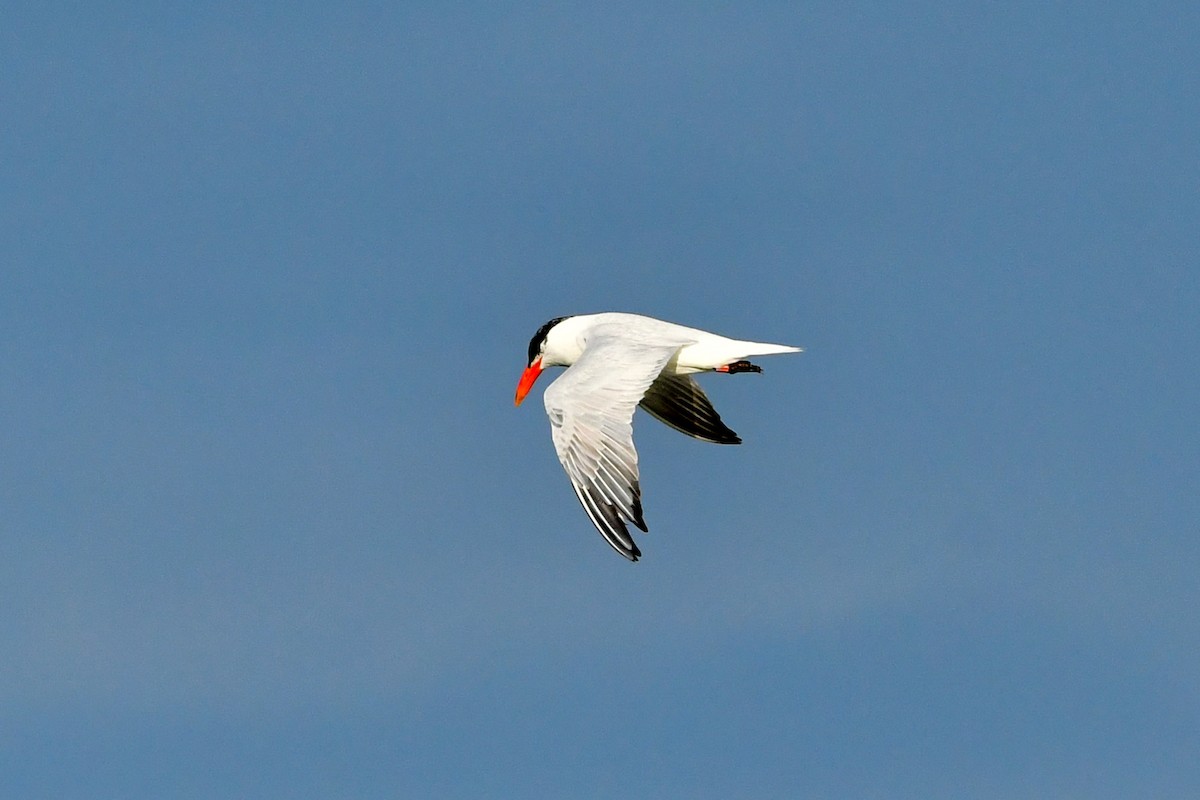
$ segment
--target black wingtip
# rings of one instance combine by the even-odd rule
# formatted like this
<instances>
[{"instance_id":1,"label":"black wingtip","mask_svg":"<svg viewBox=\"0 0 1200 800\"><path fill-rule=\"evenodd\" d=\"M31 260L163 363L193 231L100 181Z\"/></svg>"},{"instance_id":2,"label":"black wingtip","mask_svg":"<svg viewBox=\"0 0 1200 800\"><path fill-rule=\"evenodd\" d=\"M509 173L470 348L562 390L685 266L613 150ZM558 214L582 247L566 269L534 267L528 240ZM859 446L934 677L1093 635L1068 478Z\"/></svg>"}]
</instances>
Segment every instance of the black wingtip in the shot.
<instances>
[{"instance_id":1,"label":"black wingtip","mask_svg":"<svg viewBox=\"0 0 1200 800\"><path fill-rule=\"evenodd\" d=\"M633 499L633 505L632 503L633 517L632 521L642 532L648 532L648 528L643 516L643 509L641 499L640 482L636 480L632 481Z\"/></svg>"},{"instance_id":2,"label":"black wingtip","mask_svg":"<svg viewBox=\"0 0 1200 800\"><path fill-rule=\"evenodd\" d=\"M631 536L616 506L606 501L592 490L572 483L576 495L592 523L601 534L608 545L623 557L631 561L637 561L642 554ZM639 496L640 492L635 482L633 486L636 518L634 521L643 532L647 530L641 515Z\"/></svg>"},{"instance_id":3,"label":"black wingtip","mask_svg":"<svg viewBox=\"0 0 1200 800\"><path fill-rule=\"evenodd\" d=\"M631 540L627 543L622 542L620 543L616 542L606 537L607 542L617 553L630 562L637 562L642 554L637 545Z\"/></svg>"}]
</instances>

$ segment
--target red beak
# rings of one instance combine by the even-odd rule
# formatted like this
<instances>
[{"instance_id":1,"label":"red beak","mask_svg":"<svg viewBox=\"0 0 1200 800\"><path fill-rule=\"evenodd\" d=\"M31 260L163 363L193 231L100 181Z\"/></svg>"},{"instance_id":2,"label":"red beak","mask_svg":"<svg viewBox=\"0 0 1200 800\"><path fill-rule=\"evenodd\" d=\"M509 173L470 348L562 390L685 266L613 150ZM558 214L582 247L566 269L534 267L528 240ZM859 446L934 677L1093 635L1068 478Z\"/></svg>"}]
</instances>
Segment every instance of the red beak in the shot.
<instances>
[{"instance_id":1,"label":"red beak","mask_svg":"<svg viewBox=\"0 0 1200 800\"><path fill-rule=\"evenodd\" d=\"M537 358L525 369L521 377L516 390L515 401L515 405L519 406L526 396L542 371L541 359Z\"/></svg>"}]
</instances>

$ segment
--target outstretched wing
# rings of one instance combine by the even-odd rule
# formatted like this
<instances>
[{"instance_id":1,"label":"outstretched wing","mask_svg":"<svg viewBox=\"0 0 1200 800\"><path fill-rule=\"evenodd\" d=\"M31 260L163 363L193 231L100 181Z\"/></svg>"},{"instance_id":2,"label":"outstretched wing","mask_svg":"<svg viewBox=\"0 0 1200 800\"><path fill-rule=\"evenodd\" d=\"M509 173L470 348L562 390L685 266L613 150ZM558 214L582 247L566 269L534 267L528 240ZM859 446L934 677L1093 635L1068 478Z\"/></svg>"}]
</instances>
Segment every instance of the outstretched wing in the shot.
<instances>
[{"instance_id":1,"label":"outstretched wing","mask_svg":"<svg viewBox=\"0 0 1200 800\"><path fill-rule=\"evenodd\" d=\"M699 385L691 376L663 373L655 379L640 402L641 407L661 422L689 436L718 444L740 444L741 440L736 433L725 425Z\"/></svg>"},{"instance_id":2,"label":"outstretched wing","mask_svg":"<svg viewBox=\"0 0 1200 800\"><path fill-rule=\"evenodd\" d=\"M632 523L644 532L648 530L642 514L636 450L632 439L632 414L645 393L683 344L649 344L620 337L618 328L606 330L607 326L590 331L582 356L544 391L544 399L556 452L587 515L612 548L633 562L641 555L625 523Z\"/></svg>"}]
</instances>

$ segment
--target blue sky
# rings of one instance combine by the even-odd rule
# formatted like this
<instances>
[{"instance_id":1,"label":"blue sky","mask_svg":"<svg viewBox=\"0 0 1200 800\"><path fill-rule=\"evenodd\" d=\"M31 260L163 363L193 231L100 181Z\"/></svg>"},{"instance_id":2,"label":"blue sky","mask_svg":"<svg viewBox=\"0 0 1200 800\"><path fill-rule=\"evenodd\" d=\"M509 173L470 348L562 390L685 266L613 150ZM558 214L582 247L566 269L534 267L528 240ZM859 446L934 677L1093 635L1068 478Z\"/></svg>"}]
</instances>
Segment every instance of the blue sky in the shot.
<instances>
[{"instance_id":1,"label":"blue sky","mask_svg":"<svg viewBox=\"0 0 1200 800\"><path fill-rule=\"evenodd\" d=\"M290 4L42 8L10 13L0 33L0 264L0 778L6 796L72 798L589 797L1178 798L1200 795L1200 467L1197 429L1200 283L1200 16L1192 4L834 4L472 7ZM703 381L743 447L705 446L641 417L636 424L648 524L637 565L614 555L585 519L554 456L539 398L511 407L529 336L550 316L605 310L637 311L735 336L804 345L804 355L764 360L765 373Z\"/></svg>"}]
</instances>

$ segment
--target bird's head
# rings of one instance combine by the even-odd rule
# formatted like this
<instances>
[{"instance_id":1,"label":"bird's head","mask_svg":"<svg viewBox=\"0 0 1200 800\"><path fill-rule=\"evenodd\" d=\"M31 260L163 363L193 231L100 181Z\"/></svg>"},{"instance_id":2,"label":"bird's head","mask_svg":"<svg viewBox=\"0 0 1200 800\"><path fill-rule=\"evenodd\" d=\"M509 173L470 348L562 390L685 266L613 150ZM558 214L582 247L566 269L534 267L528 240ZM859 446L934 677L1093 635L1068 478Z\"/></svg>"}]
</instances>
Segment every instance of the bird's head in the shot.
<instances>
[{"instance_id":1,"label":"bird's head","mask_svg":"<svg viewBox=\"0 0 1200 800\"><path fill-rule=\"evenodd\" d=\"M552 331L562 322L570 317L559 317L550 320L541 326L529 342L527 366L524 371L518 384L515 397L515 405L520 405L545 367L550 366L562 365L564 363L556 358L555 350L550 339Z\"/></svg>"}]
</instances>

